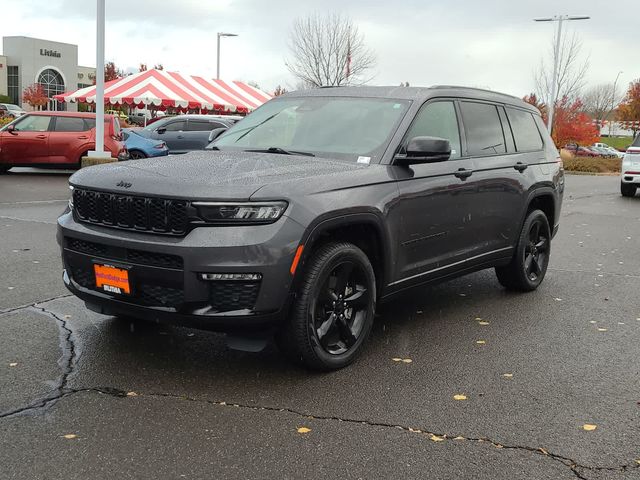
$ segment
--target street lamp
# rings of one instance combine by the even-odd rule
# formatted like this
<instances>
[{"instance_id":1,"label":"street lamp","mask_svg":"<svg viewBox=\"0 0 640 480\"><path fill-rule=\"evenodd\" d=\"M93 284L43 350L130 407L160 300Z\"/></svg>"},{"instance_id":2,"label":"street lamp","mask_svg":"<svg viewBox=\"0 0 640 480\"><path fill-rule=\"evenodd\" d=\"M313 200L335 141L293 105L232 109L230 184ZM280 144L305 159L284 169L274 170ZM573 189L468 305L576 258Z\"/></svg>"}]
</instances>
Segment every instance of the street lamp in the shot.
<instances>
[{"instance_id":1,"label":"street lamp","mask_svg":"<svg viewBox=\"0 0 640 480\"><path fill-rule=\"evenodd\" d=\"M239 35L232 33L217 32L217 68L216 79L220 79L220 41L221 37L235 37Z\"/></svg>"},{"instance_id":2,"label":"street lamp","mask_svg":"<svg viewBox=\"0 0 640 480\"><path fill-rule=\"evenodd\" d=\"M548 127L549 132L551 133L556 98L558 89L557 80L561 42L562 28L562 23L565 21L586 20L591 18L588 16L555 15L554 17L535 18L534 21L539 22L557 22L558 24L556 38L556 43L554 49L554 62L552 84L552 89L549 108Z\"/></svg>"}]
</instances>

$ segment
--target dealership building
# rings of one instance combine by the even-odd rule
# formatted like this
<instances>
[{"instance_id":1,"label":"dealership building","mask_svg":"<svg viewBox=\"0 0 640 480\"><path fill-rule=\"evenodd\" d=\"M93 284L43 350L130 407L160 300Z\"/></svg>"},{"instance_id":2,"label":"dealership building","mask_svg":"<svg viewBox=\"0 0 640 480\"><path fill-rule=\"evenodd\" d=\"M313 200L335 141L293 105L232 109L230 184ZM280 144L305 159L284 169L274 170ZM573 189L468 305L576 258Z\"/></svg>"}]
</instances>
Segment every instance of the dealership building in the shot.
<instances>
[{"instance_id":1,"label":"dealership building","mask_svg":"<svg viewBox=\"0 0 640 480\"><path fill-rule=\"evenodd\" d=\"M0 94L9 96L12 103L22 106L26 110L32 109L22 101L22 93L26 87L38 83L42 85L46 94L51 100L46 108L59 110L66 109L67 105L53 101L52 97L57 94L76 90L94 84L96 69L91 67L78 66L78 47L75 45L21 36L2 37L3 52L0 56ZM70 110L75 109L77 105L73 104L68 106Z\"/></svg>"}]
</instances>

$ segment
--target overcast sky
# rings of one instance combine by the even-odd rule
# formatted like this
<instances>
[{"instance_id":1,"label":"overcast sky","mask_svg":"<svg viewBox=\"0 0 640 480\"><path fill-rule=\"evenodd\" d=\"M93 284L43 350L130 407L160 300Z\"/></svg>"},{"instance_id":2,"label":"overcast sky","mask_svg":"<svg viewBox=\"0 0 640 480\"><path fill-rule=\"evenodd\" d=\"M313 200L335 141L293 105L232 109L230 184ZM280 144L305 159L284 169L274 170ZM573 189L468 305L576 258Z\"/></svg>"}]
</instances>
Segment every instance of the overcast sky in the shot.
<instances>
[{"instance_id":1,"label":"overcast sky","mask_svg":"<svg viewBox=\"0 0 640 480\"><path fill-rule=\"evenodd\" d=\"M366 43L376 53L377 61L372 84L385 85L409 81L411 85L455 84L482 87L522 96L535 89L533 73L544 54L548 55L554 27L549 23L534 23L532 17L566 14L590 15L592 20L569 23L568 32L578 32L583 42L583 55L590 58L589 84L612 82L622 69L619 86L640 77L640 32L637 15L637 0L617 0L615 4L592 0L459 0L455 2L442 0L323 0L107 0L106 57L125 69L134 69L140 63L164 63L165 69L214 77L216 31L236 32L240 37L223 39L221 78L256 82L264 89L271 92L279 83L290 88L296 83L285 67L288 31L294 18L311 13L339 12L349 16L364 34ZM79 64L95 66L95 0L22 0L5 3L2 8L2 36L23 35L76 44L79 48Z\"/></svg>"}]
</instances>

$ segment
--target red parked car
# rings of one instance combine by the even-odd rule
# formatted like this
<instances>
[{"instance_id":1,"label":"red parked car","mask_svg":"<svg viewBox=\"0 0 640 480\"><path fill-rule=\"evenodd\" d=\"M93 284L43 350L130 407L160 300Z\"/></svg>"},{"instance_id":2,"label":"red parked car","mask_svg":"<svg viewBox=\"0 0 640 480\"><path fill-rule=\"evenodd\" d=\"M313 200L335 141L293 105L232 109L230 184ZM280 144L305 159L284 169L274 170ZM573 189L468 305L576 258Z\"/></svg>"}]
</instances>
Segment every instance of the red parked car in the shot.
<instances>
[{"instance_id":1,"label":"red parked car","mask_svg":"<svg viewBox=\"0 0 640 480\"><path fill-rule=\"evenodd\" d=\"M89 151L95 149L95 113L65 112L33 112L26 114L0 129L0 173L4 173L12 167L17 166L46 167L56 166L79 167L82 158ZM121 137L119 120L113 115L105 115L105 123L104 144L105 150L110 152L112 157L123 161L129 157Z\"/></svg>"}]
</instances>

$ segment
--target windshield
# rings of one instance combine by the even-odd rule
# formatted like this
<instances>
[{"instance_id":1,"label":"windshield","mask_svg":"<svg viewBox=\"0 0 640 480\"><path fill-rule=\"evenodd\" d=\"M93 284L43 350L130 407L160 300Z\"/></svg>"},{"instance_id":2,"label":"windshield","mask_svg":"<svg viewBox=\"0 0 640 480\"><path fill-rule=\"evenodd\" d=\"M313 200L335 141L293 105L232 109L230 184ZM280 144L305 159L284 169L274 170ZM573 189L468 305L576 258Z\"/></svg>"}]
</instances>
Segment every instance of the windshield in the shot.
<instances>
[{"instance_id":1,"label":"windshield","mask_svg":"<svg viewBox=\"0 0 640 480\"><path fill-rule=\"evenodd\" d=\"M266 150L284 149L293 152L306 152L316 155L356 161L362 156L366 162L379 159L409 105L410 101L372 98L342 97L287 97L270 101L224 133L213 145L219 149Z\"/></svg>"},{"instance_id":2,"label":"windshield","mask_svg":"<svg viewBox=\"0 0 640 480\"><path fill-rule=\"evenodd\" d=\"M18 105L12 104L5 104L6 108L9 110L20 111L22 110Z\"/></svg>"}]
</instances>

